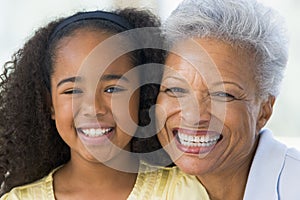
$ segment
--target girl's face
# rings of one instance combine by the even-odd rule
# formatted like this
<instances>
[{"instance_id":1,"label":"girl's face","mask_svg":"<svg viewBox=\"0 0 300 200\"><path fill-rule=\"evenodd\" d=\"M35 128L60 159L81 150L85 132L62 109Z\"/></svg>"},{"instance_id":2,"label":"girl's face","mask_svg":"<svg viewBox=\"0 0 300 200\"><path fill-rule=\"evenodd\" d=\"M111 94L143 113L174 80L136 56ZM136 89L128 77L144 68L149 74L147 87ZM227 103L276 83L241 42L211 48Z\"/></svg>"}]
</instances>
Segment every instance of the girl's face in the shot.
<instances>
[{"instance_id":1,"label":"girl's face","mask_svg":"<svg viewBox=\"0 0 300 200\"><path fill-rule=\"evenodd\" d=\"M243 165L247 167L250 163L255 150L258 132L264 125L272 113L272 106L273 100L264 101L260 100L256 97L256 84L252 70L255 63L253 58L247 53L238 50L223 42L216 40L194 39L195 43L202 46L207 53L195 51L194 47L187 42L180 43L177 47L182 52L181 56L172 53L167 57L166 64L167 68L164 73L160 91L157 101L158 107L157 113L158 123L161 130L158 136L160 141L171 156L174 161L183 171L200 176L218 172L223 175L227 172L237 170Z\"/></svg>"},{"instance_id":2,"label":"girl's face","mask_svg":"<svg viewBox=\"0 0 300 200\"><path fill-rule=\"evenodd\" d=\"M107 65L105 52L114 52L109 50L98 54L91 59L87 57L95 47L111 35L96 31L80 30L69 37L63 38L57 49L56 58L54 65L54 72L51 78L52 98L52 118L55 120L57 129L61 137L71 149L71 159L75 157L79 157L90 162L104 162L109 161L121 154L122 150L130 151L130 141L137 127L129 125L128 121L132 120L135 126L138 122L139 94L139 90L136 89L139 83L139 78L137 73L124 74L134 67L128 55L124 55L113 60Z\"/></svg>"}]
</instances>

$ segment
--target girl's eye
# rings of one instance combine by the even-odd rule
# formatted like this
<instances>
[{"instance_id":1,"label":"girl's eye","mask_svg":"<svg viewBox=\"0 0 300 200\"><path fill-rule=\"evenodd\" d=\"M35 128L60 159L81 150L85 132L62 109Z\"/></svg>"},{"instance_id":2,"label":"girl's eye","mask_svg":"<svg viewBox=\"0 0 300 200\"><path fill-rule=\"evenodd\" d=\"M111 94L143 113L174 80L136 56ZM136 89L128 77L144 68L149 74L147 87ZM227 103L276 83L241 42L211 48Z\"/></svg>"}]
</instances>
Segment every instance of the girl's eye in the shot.
<instances>
[{"instance_id":1,"label":"girl's eye","mask_svg":"<svg viewBox=\"0 0 300 200\"><path fill-rule=\"evenodd\" d=\"M125 91L126 89L120 87L114 86L113 87L109 87L104 90L104 92L109 93L115 93Z\"/></svg>"},{"instance_id":2,"label":"girl's eye","mask_svg":"<svg viewBox=\"0 0 300 200\"><path fill-rule=\"evenodd\" d=\"M66 94L79 94L83 93L83 91L79 89L69 89L71 90L67 90L62 93Z\"/></svg>"},{"instance_id":3,"label":"girl's eye","mask_svg":"<svg viewBox=\"0 0 300 200\"><path fill-rule=\"evenodd\" d=\"M166 88L164 92L173 97L180 97L189 92L186 90L186 89L178 87L173 87L169 88Z\"/></svg>"},{"instance_id":4,"label":"girl's eye","mask_svg":"<svg viewBox=\"0 0 300 200\"><path fill-rule=\"evenodd\" d=\"M211 93L210 95L212 99L213 100L225 102L229 102L238 99L236 98L232 95L228 93L224 92L213 92L215 93Z\"/></svg>"}]
</instances>

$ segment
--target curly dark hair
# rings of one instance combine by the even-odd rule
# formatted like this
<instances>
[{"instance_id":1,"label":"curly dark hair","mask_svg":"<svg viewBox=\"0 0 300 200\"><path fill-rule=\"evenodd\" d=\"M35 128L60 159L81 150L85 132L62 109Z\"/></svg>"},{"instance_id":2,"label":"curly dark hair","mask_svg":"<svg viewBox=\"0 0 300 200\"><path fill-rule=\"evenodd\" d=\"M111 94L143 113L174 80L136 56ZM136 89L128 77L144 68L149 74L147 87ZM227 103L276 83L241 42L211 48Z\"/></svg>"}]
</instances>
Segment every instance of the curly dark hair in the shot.
<instances>
[{"instance_id":1,"label":"curly dark hair","mask_svg":"<svg viewBox=\"0 0 300 200\"><path fill-rule=\"evenodd\" d=\"M45 74L47 75L46 79L51 77L53 60L55 59L55 52L57 44L62 38L72 34L75 30L83 28L91 28L97 30L107 31L113 34L125 31L111 22L100 20L86 20L75 23L61 30L49 44L49 38L55 27L65 19L63 18L52 22L36 31L33 37L25 43L24 47L14 54L11 61L5 63L3 74L0 75L0 144L0 179L1 187L0 196L14 187L35 181L46 175L55 168L69 161L70 157L70 149L63 141L58 133L54 122L51 118L51 94L45 83ZM115 13L127 19L134 28L147 27L160 27L160 22L150 11L128 8L115 11ZM141 87L140 98L140 120L139 124L143 126L149 124L151 120L148 113L148 109L155 104L157 94L160 86L156 84L148 84ZM131 54L135 65L149 63L163 63L164 53L161 49L139 49ZM143 145L139 145L138 139L134 139L137 145L133 145L134 152L146 152L162 148L161 147L155 135L147 140L147 148L140 150L141 147L145 148L145 141L142 142ZM161 38L158 33L156 41L147 41L152 42L163 43ZM160 76L159 72L156 76Z\"/></svg>"}]
</instances>

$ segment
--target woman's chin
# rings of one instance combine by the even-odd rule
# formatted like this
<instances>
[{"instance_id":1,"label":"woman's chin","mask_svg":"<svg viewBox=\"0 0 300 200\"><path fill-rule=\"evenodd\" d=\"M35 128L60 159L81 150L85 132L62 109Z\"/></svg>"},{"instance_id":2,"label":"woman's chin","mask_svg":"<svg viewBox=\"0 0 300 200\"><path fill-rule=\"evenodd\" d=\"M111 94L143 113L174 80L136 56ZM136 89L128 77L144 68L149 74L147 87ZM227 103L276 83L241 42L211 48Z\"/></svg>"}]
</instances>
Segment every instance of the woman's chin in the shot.
<instances>
[{"instance_id":1,"label":"woman's chin","mask_svg":"<svg viewBox=\"0 0 300 200\"><path fill-rule=\"evenodd\" d=\"M181 157L177 159L174 163L184 172L191 175L195 175L197 176L205 173L209 171L210 169L208 162L194 155L182 155Z\"/></svg>"}]
</instances>

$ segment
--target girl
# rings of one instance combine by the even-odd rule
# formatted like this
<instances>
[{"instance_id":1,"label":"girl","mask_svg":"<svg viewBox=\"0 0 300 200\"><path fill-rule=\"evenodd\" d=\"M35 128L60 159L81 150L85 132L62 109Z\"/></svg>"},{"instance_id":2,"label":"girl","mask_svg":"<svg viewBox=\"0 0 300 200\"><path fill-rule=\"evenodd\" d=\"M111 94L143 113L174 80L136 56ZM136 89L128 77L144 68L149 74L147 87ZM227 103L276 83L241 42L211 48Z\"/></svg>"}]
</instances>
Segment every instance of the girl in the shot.
<instances>
[{"instance_id":1,"label":"girl","mask_svg":"<svg viewBox=\"0 0 300 200\"><path fill-rule=\"evenodd\" d=\"M98 44L105 44L113 35L136 28L159 26L159 22L150 12L131 9L125 9L114 12L107 12L99 11L78 13L70 17L53 22L37 31L35 35L25 44L24 48L16 53L13 60L5 65L5 70L1 77L1 92L0 103L1 107L0 126L1 135L0 160L0 172L3 176L1 189L2 199L163 199L182 199L183 195L202 192L203 188L198 184L195 177L185 175L175 168L168 169L153 167L142 163L139 167L139 160L130 154L132 148L132 137L136 131L136 126L127 126L127 122L131 120L134 124L146 125L150 119L139 116L145 116L141 112L147 110L155 101L155 86L149 84L139 88L139 84L142 78L139 73L132 71L135 66L153 62L161 63L162 54L154 50L135 50L112 59L111 54L121 49L139 42L154 42L152 41L136 41L134 37L126 38L124 45L112 42L99 52L94 50ZM92 59L88 59L89 54L98 56ZM156 145L149 142L150 147ZM158 37L156 42L162 42ZM184 184L189 183L189 188ZM95 59L96 63L90 61Z\"/></svg>"}]
</instances>

